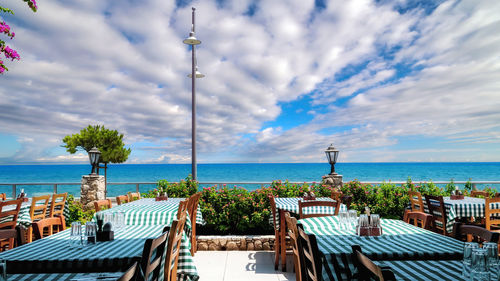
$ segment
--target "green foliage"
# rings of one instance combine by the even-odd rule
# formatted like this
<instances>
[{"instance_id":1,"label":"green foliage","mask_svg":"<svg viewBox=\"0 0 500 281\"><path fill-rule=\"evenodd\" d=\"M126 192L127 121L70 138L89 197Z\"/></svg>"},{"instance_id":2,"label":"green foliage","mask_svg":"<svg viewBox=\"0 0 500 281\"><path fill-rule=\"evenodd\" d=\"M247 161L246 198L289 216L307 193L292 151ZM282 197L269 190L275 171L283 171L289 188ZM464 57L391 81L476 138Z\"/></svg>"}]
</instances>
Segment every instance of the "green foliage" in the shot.
<instances>
[{"instance_id":1,"label":"green foliage","mask_svg":"<svg viewBox=\"0 0 500 281\"><path fill-rule=\"evenodd\" d=\"M123 138L123 134L119 134L117 130L111 130L107 129L103 126L97 125L93 126L89 125L88 127L81 130L80 133L65 136L63 139L64 145L63 145L69 153L74 154L79 150L83 150L87 151L91 150L95 145L101 152L100 163L124 163L127 159L132 150L124 147Z\"/></svg>"},{"instance_id":2,"label":"green foliage","mask_svg":"<svg viewBox=\"0 0 500 281\"><path fill-rule=\"evenodd\" d=\"M0 6L0 11L5 13L9 13L13 15L14 15L14 13L11 9L5 8Z\"/></svg>"},{"instance_id":3,"label":"green foliage","mask_svg":"<svg viewBox=\"0 0 500 281\"><path fill-rule=\"evenodd\" d=\"M414 190L415 186L412 181L411 177L408 177L406 183L405 187L409 190Z\"/></svg>"},{"instance_id":4,"label":"green foliage","mask_svg":"<svg viewBox=\"0 0 500 281\"><path fill-rule=\"evenodd\" d=\"M446 184L445 190L446 192L446 194L451 194L455 191L456 187L455 183L454 185L454 181L455 180L451 179L450 183Z\"/></svg>"},{"instance_id":5,"label":"green foliage","mask_svg":"<svg viewBox=\"0 0 500 281\"><path fill-rule=\"evenodd\" d=\"M177 183L176 182L170 183L166 180L160 180L157 184L157 188L153 190L149 190L147 193L143 193L143 197L153 198L157 196L158 192L166 192L169 197L186 198L192 195L198 191L198 182L192 179L190 174L186 179L181 181Z\"/></svg>"},{"instance_id":6,"label":"green foliage","mask_svg":"<svg viewBox=\"0 0 500 281\"><path fill-rule=\"evenodd\" d=\"M470 192L471 190L472 192L473 186L471 182L471 179L469 178L467 182L465 184L464 189Z\"/></svg>"},{"instance_id":7,"label":"green foliage","mask_svg":"<svg viewBox=\"0 0 500 281\"><path fill-rule=\"evenodd\" d=\"M84 225L87 221L91 221L96 210L92 209L85 211L83 210L83 206L79 201L75 200L74 196L69 194L67 200L66 204L68 204L68 208L69 212L68 217L66 217L66 224L70 226L72 222L79 221Z\"/></svg>"}]
</instances>

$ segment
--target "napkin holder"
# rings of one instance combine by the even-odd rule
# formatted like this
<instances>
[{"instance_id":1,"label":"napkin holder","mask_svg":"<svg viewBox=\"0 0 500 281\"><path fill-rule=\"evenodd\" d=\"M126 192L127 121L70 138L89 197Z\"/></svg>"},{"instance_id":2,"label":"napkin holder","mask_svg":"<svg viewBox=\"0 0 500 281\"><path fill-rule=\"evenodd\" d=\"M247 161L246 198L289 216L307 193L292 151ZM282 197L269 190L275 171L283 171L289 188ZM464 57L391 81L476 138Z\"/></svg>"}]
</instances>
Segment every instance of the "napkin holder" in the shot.
<instances>
[{"instance_id":1,"label":"napkin holder","mask_svg":"<svg viewBox=\"0 0 500 281\"><path fill-rule=\"evenodd\" d=\"M461 195L456 195L452 194L451 196L450 194L450 200L462 200L464 199L464 195L463 194Z\"/></svg>"},{"instance_id":2,"label":"napkin holder","mask_svg":"<svg viewBox=\"0 0 500 281\"><path fill-rule=\"evenodd\" d=\"M380 227L365 226L361 227L360 228L359 225L356 228L356 229L358 236L381 236L382 234L382 228Z\"/></svg>"},{"instance_id":3,"label":"napkin holder","mask_svg":"<svg viewBox=\"0 0 500 281\"><path fill-rule=\"evenodd\" d=\"M304 192L303 199L304 200L316 200L316 198L314 194L315 193L310 192L306 192L305 194Z\"/></svg>"},{"instance_id":4,"label":"napkin holder","mask_svg":"<svg viewBox=\"0 0 500 281\"><path fill-rule=\"evenodd\" d=\"M168 196L157 196L155 199L155 201L166 201L168 200Z\"/></svg>"},{"instance_id":5,"label":"napkin holder","mask_svg":"<svg viewBox=\"0 0 500 281\"><path fill-rule=\"evenodd\" d=\"M97 231L96 235L97 241L102 242L109 241L113 241L114 239L114 231Z\"/></svg>"}]
</instances>

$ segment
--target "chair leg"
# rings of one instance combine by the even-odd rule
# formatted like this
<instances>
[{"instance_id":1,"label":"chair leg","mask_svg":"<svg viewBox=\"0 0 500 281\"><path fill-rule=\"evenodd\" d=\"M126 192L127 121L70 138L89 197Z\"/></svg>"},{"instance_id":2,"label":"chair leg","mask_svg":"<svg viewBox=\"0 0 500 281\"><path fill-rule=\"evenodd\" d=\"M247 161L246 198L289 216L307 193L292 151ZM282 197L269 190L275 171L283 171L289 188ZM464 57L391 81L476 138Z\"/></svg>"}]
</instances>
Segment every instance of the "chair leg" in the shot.
<instances>
[{"instance_id":1,"label":"chair leg","mask_svg":"<svg viewBox=\"0 0 500 281\"><path fill-rule=\"evenodd\" d=\"M27 236L27 243L30 243L34 240L32 239L33 233L33 227L31 226L28 227Z\"/></svg>"},{"instance_id":2,"label":"chair leg","mask_svg":"<svg viewBox=\"0 0 500 281\"><path fill-rule=\"evenodd\" d=\"M280 240L279 233L275 232L274 253L275 251L275 265L274 263L275 270L278 270L279 265L280 253Z\"/></svg>"},{"instance_id":3,"label":"chair leg","mask_svg":"<svg viewBox=\"0 0 500 281\"><path fill-rule=\"evenodd\" d=\"M285 236L286 228L284 216L284 211L280 209L280 247L281 259L282 271L286 273L286 238Z\"/></svg>"}]
</instances>

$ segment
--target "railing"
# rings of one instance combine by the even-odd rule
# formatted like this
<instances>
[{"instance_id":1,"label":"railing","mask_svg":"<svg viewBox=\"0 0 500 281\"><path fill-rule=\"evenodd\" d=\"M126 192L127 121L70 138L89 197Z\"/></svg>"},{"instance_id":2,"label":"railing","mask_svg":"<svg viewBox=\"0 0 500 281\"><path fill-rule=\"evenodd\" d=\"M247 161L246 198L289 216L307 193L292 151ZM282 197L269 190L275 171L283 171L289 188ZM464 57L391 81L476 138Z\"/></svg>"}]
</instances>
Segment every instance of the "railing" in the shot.
<instances>
[{"instance_id":1,"label":"railing","mask_svg":"<svg viewBox=\"0 0 500 281\"><path fill-rule=\"evenodd\" d=\"M79 186L82 184L79 182L73 182L69 183L61 182L56 183L52 182L43 182L39 183L0 183L0 186L12 186L12 198L17 198L17 186L53 186L53 193L58 193L58 189L60 186L71 185ZM231 182L209 181L207 182L199 182L200 185L216 185L220 186L225 185L259 185L262 187L271 184L271 182ZM136 192L140 192L140 185L156 185L158 182L114 182L112 183L108 182L107 184L108 186L117 185L135 185ZM407 181L363 181L360 183L367 184L379 184L384 183L401 184L405 184ZM470 181L474 186L478 184L496 184L500 185L500 181ZM449 181L433 181L434 184L440 185L449 183ZM292 182L288 182L294 184L300 184L305 183L310 184L318 182ZM455 184L463 184L467 183L467 181L454 181ZM412 181L415 183L423 183L427 181Z\"/></svg>"}]
</instances>

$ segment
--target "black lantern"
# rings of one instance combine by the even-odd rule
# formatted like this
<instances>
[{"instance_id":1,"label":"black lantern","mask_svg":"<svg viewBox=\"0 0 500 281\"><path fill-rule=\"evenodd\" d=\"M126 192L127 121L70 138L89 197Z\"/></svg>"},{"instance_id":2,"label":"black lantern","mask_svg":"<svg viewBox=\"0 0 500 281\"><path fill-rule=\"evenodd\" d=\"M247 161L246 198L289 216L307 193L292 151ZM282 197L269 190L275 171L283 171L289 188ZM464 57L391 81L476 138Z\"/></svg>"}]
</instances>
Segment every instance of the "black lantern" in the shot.
<instances>
[{"instance_id":1,"label":"black lantern","mask_svg":"<svg viewBox=\"0 0 500 281\"><path fill-rule=\"evenodd\" d=\"M96 147L94 147L89 151L88 151L90 163L92 166L92 170L91 174L94 175L95 175L96 167L98 166L101 153Z\"/></svg>"},{"instance_id":2,"label":"black lantern","mask_svg":"<svg viewBox=\"0 0 500 281\"><path fill-rule=\"evenodd\" d=\"M335 149L332 143L325 151L328 161L331 166L331 173L329 174L335 174L335 168L334 166L337 161L337 159L339 152L336 148Z\"/></svg>"}]
</instances>

